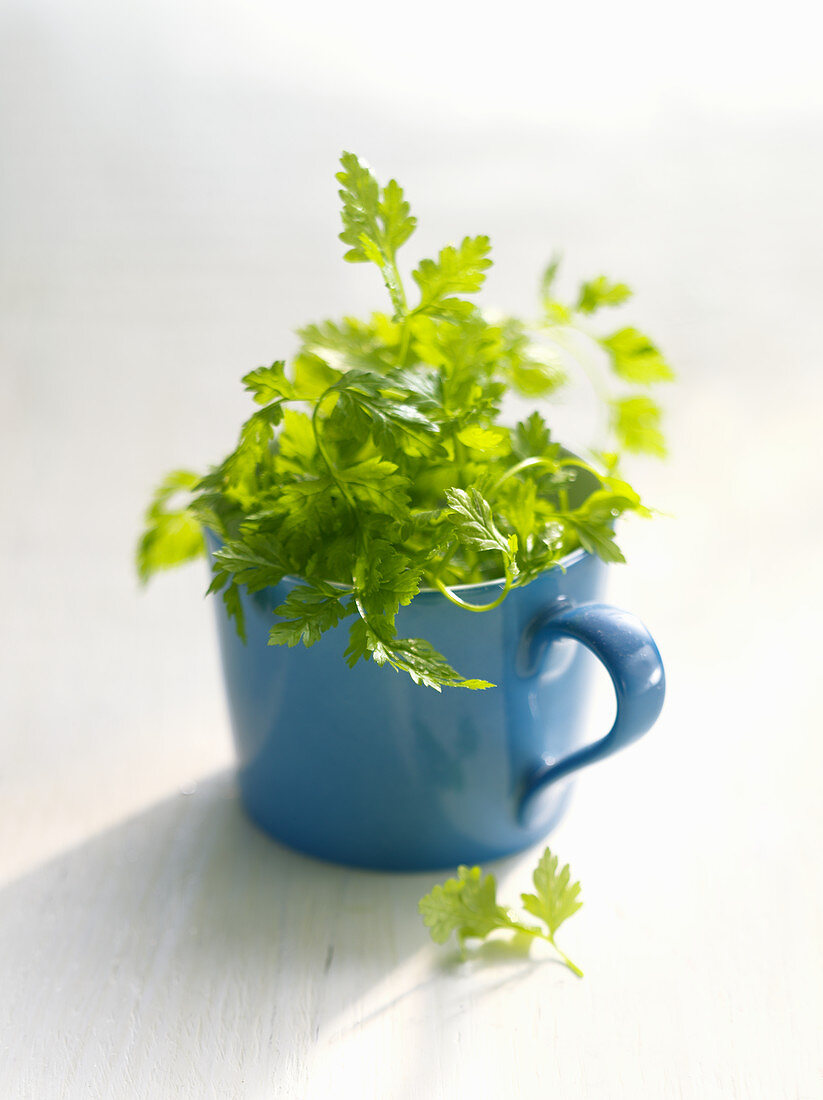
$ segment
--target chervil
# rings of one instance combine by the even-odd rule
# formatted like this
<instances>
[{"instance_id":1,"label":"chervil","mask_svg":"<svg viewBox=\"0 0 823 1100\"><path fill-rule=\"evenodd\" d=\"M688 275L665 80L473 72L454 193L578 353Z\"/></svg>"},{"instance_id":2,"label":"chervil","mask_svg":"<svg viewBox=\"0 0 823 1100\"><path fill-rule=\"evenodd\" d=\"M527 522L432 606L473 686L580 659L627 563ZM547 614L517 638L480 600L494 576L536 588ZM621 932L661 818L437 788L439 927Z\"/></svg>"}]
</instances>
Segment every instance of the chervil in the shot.
<instances>
[{"instance_id":1,"label":"chervil","mask_svg":"<svg viewBox=\"0 0 823 1100\"><path fill-rule=\"evenodd\" d=\"M480 867L458 867L458 876L434 887L419 903L418 909L435 943L445 943L453 933L457 935L461 950L465 952L465 941L472 938L484 939L496 930L505 930L545 940L551 944L568 967L581 978L583 972L556 946L555 933L562 924L582 907L579 883L571 881L571 873L568 864L558 871L558 858L546 847L533 874L534 894L520 894L524 909L543 923L547 929L522 922L497 903L495 877L490 874L484 874Z\"/></svg>"},{"instance_id":2,"label":"chervil","mask_svg":"<svg viewBox=\"0 0 823 1100\"><path fill-rule=\"evenodd\" d=\"M377 265L389 294L391 312L308 325L298 332L302 344L288 368L283 360L247 373L243 380L258 408L243 424L235 450L203 477L180 470L164 480L151 503L137 554L140 577L205 553L202 529L209 528L221 538L209 591L220 591L242 637L244 631L240 588L253 592L295 575L301 582L277 609L269 643L312 646L325 631L347 623L349 664L372 659L437 690L449 685L481 690L492 686L482 679L465 679L425 639L398 637L395 621L399 608L413 600L421 587L432 587L469 613L497 606L512 587L529 582L579 546L609 562L624 560L614 538L614 520L626 511L648 515L636 492L616 475L618 456L612 448L587 463L561 448L537 411L512 428L500 422L501 403L508 390L532 398L547 398L567 380L559 352L572 335L601 361L623 392L608 392L611 426L618 448L661 454L660 410L645 390L673 376L656 345L634 328L625 327L601 337L586 330L587 318L601 308L621 305L630 297L629 288L600 276L583 284L572 305L554 297L557 260L548 267L542 283L542 315L532 323L513 318L491 321L466 297L480 290L491 265L488 237L466 238L413 269L418 300L410 302L395 257L417 227L401 188L393 179L383 189L359 158L344 152L339 176L346 261ZM500 579L500 598L479 608L452 592L453 585ZM580 476L591 482L581 499Z\"/></svg>"}]
</instances>

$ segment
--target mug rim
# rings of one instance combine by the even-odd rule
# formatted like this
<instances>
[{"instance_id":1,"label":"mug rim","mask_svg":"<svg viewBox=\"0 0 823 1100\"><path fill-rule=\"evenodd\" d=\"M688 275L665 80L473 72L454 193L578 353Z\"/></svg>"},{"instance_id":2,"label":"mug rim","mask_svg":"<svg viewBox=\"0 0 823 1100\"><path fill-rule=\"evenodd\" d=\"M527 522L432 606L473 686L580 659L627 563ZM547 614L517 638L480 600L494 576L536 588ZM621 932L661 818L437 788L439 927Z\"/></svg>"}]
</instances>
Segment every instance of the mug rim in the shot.
<instances>
[{"instance_id":1,"label":"mug rim","mask_svg":"<svg viewBox=\"0 0 823 1100\"><path fill-rule=\"evenodd\" d=\"M586 558L592 556L584 548L578 547L553 564L551 568L533 578L533 581L558 569L565 573ZM505 583L505 577L490 580L449 586L450 592L461 593L481 593L487 589L491 591L502 587ZM439 599L447 599L439 589L429 586L420 588L414 598L418 599L422 596L433 596ZM298 575L285 574L279 583L287 583L295 585L305 582L307 579ZM210 528L204 528L215 542L222 545L222 537ZM327 581L330 585L347 591L349 587L340 582ZM525 586L513 585L511 590Z\"/></svg>"},{"instance_id":2,"label":"mug rim","mask_svg":"<svg viewBox=\"0 0 823 1100\"><path fill-rule=\"evenodd\" d=\"M491 595L494 590L498 590L505 585L505 577L500 577L492 580L447 586L451 592L460 593L482 593L487 589ZM536 580L560 568L562 572L566 572L585 558L591 556L581 546L560 559L550 568L532 579ZM418 599L423 596L432 596L438 599L448 599L439 589L428 586L419 589L414 599ZM295 585L305 582L306 578L291 574L284 575L280 583L288 582ZM349 587L339 582L324 582L347 592ZM519 585L512 585L512 591L519 587L526 587Z\"/></svg>"}]
</instances>

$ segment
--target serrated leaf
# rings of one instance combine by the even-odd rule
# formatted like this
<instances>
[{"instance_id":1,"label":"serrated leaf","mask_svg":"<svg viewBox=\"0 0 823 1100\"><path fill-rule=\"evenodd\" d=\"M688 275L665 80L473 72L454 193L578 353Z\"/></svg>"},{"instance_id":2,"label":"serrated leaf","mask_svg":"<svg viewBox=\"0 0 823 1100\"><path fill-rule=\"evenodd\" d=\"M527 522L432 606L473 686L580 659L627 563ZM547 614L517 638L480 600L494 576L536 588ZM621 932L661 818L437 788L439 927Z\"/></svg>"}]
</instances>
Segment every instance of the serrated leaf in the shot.
<instances>
[{"instance_id":1,"label":"serrated leaf","mask_svg":"<svg viewBox=\"0 0 823 1100\"><path fill-rule=\"evenodd\" d=\"M496 903L496 882L493 875L483 873L480 867L459 866L457 878L451 878L441 885L437 885L419 902L418 909L435 942L444 943L455 933L461 943L468 938L484 938L496 929L512 927L507 911Z\"/></svg>"},{"instance_id":2,"label":"serrated leaf","mask_svg":"<svg viewBox=\"0 0 823 1100\"><path fill-rule=\"evenodd\" d=\"M487 681L463 678L430 643L423 639L407 638L398 638L392 624L381 620L379 630L362 618L353 623L345 656L350 668L360 660L372 660L379 666L388 665L396 671L407 673L415 684L431 688L439 692L444 687L467 687L471 690L480 690L495 686Z\"/></svg>"},{"instance_id":3,"label":"serrated leaf","mask_svg":"<svg viewBox=\"0 0 823 1100\"><path fill-rule=\"evenodd\" d=\"M303 340L303 354L317 354L336 370L345 371L353 368L383 373L395 366L397 355L396 346L399 341L400 328L383 315L374 314L368 323L348 316L339 321L330 320L305 326L298 330L298 336ZM336 379L332 377L326 384L331 385Z\"/></svg>"},{"instance_id":4,"label":"serrated leaf","mask_svg":"<svg viewBox=\"0 0 823 1100\"><path fill-rule=\"evenodd\" d=\"M314 401L340 380L340 372L332 367L321 357L311 352L305 351L296 356L293 364L294 374L294 387L299 398L303 400Z\"/></svg>"},{"instance_id":5,"label":"serrated leaf","mask_svg":"<svg viewBox=\"0 0 823 1100\"><path fill-rule=\"evenodd\" d=\"M414 394L407 394L407 400L392 396L392 391L397 392L396 385L391 378L362 371L353 370L346 373L337 386L337 403L327 423L330 430L340 438L355 438L371 433L377 446L389 450L409 450L420 453L420 437L436 435L440 428L417 405Z\"/></svg>"},{"instance_id":6,"label":"serrated leaf","mask_svg":"<svg viewBox=\"0 0 823 1100\"><path fill-rule=\"evenodd\" d=\"M492 422L497 416L501 399L507 386L495 375L505 351L501 327L488 323L477 310L457 324L418 315L415 319L414 351L422 361L438 370L439 380L437 391L440 416L454 417L473 422Z\"/></svg>"},{"instance_id":7,"label":"serrated leaf","mask_svg":"<svg viewBox=\"0 0 823 1100\"><path fill-rule=\"evenodd\" d=\"M584 550L599 557L605 562L618 563L625 563L625 557L615 541L615 534L607 522L593 520L573 513L563 517L565 522L573 529L579 540L580 544Z\"/></svg>"},{"instance_id":8,"label":"serrated leaf","mask_svg":"<svg viewBox=\"0 0 823 1100\"><path fill-rule=\"evenodd\" d=\"M288 408L284 410L283 428L278 436L277 445L279 468L289 471L303 473L311 470L317 453L316 441L310 417L304 413Z\"/></svg>"},{"instance_id":9,"label":"serrated leaf","mask_svg":"<svg viewBox=\"0 0 823 1100\"><path fill-rule=\"evenodd\" d=\"M537 894L521 894L524 908L546 924L551 938L563 923L582 907L582 902L578 900L581 888L579 883L570 881L570 869L567 864L558 872L558 859L547 846L532 877Z\"/></svg>"},{"instance_id":10,"label":"serrated leaf","mask_svg":"<svg viewBox=\"0 0 823 1100\"><path fill-rule=\"evenodd\" d=\"M462 540L478 550L498 550L508 557L510 552L507 540L499 530L495 524L490 505L474 487L467 491L459 488L451 488L446 491L446 495L456 527Z\"/></svg>"},{"instance_id":11,"label":"serrated leaf","mask_svg":"<svg viewBox=\"0 0 823 1100\"><path fill-rule=\"evenodd\" d=\"M547 932L537 926L521 922L497 902L494 876L484 874L480 867L459 867L457 876L434 888L419 901L418 909L434 941L443 944L455 933L463 951L466 939L473 938L484 939L499 929L509 930L520 936L538 937L549 942L569 969L581 978L584 974L557 945L554 936L558 928L582 906L577 899L580 888L578 883L571 884L568 865L558 874L556 859L547 847L532 877L538 893L521 895L525 908L546 924Z\"/></svg>"},{"instance_id":12,"label":"serrated leaf","mask_svg":"<svg viewBox=\"0 0 823 1100\"><path fill-rule=\"evenodd\" d=\"M271 629L269 636L269 645L283 644L292 647L302 642L307 648L315 644L326 630L332 628L355 609L345 592L335 590L328 585L300 584L290 591L285 601L275 609L275 613L282 618Z\"/></svg>"},{"instance_id":13,"label":"serrated leaf","mask_svg":"<svg viewBox=\"0 0 823 1100\"><path fill-rule=\"evenodd\" d=\"M557 390L566 383L566 372L555 350L536 342L523 323L513 318L507 318L500 329L502 342L500 365L507 380L517 392L529 397L545 396Z\"/></svg>"},{"instance_id":14,"label":"serrated leaf","mask_svg":"<svg viewBox=\"0 0 823 1100\"><path fill-rule=\"evenodd\" d=\"M608 337L602 339L601 344L609 353L613 370L621 378L634 384L647 385L674 379L674 374L659 350L645 335L634 328L624 328Z\"/></svg>"},{"instance_id":15,"label":"serrated leaf","mask_svg":"<svg viewBox=\"0 0 823 1100\"><path fill-rule=\"evenodd\" d=\"M353 577L356 588L367 618L373 615L376 619L393 621L400 607L410 603L419 590L422 569L420 564L412 561L408 554L399 550L385 539L376 538L369 541L366 553L360 554L356 560Z\"/></svg>"},{"instance_id":16,"label":"serrated leaf","mask_svg":"<svg viewBox=\"0 0 823 1100\"><path fill-rule=\"evenodd\" d=\"M234 620L237 632L242 642L246 643L247 639L245 624L245 615L240 592L236 583L232 582L223 592L222 596L228 617Z\"/></svg>"},{"instance_id":17,"label":"serrated leaf","mask_svg":"<svg viewBox=\"0 0 823 1100\"><path fill-rule=\"evenodd\" d=\"M382 193L378 208L382 224L382 237L384 245L392 254L407 241L416 228L417 220L410 212L410 207L404 196L403 190L394 179L390 179Z\"/></svg>"},{"instance_id":18,"label":"serrated leaf","mask_svg":"<svg viewBox=\"0 0 823 1100\"><path fill-rule=\"evenodd\" d=\"M328 538L331 531L335 529L339 516L345 513L346 503L342 500L338 484L326 473L319 476L307 476L284 483L271 506L271 514L280 518L278 534L283 541L289 543L290 551L293 556L297 553L295 542L304 549L299 556L303 561L322 538Z\"/></svg>"},{"instance_id":19,"label":"serrated leaf","mask_svg":"<svg viewBox=\"0 0 823 1100\"><path fill-rule=\"evenodd\" d=\"M605 276L601 275L593 280L584 282L581 286L576 309L585 314L590 314L604 306L614 307L624 303L632 297L632 291L626 284L612 282Z\"/></svg>"},{"instance_id":20,"label":"serrated leaf","mask_svg":"<svg viewBox=\"0 0 823 1100\"><path fill-rule=\"evenodd\" d=\"M506 451L508 444L507 431L500 427L483 427L479 425L470 425L457 433L458 440L464 445L487 455L500 455Z\"/></svg>"},{"instance_id":21,"label":"serrated leaf","mask_svg":"<svg viewBox=\"0 0 823 1100\"><path fill-rule=\"evenodd\" d=\"M144 582L161 569L166 569L205 555L205 546L200 522L188 511L184 511L164 514L155 518L143 533L138 544L137 557L138 574Z\"/></svg>"},{"instance_id":22,"label":"serrated leaf","mask_svg":"<svg viewBox=\"0 0 823 1100\"><path fill-rule=\"evenodd\" d=\"M437 260L424 259L413 272L413 277L420 290L421 299L416 311L451 317L464 317L472 312L474 306L451 296L477 292L481 288L485 279L485 272L493 262L489 259L490 243L488 236L478 236L473 238L465 237L459 246L447 246L441 250Z\"/></svg>"},{"instance_id":23,"label":"serrated leaf","mask_svg":"<svg viewBox=\"0 0 823 1100\"><path fill-rule=\"evenodd\" d=\"M290 399L295 396L294 388L291 382L285 375L285 361L278 361L268 367L261 367L254 370L245 375L242 380L247 390L254 394L254 399L258 404L267 405L271 402L280 398Z\"/></svg>"},{"instance_id":24,"label":"serrated leaf","mask_svg":"<svg viewBox=\"0 0 823 1100\"><path fill-rule=\"evenodd\" d=\"M350 491L351 497L377 511L391 516L401 522L407 521L409 512L409 479L398 474L396 465L377 456L373 456L356 464L340 469L338 475Z\"/></svg>"},{"instance_id":25,"label":"serrated leaf","mask_svg":"<svg viewBox=\"0 0 823 1100\"><path fill-rule=\"evenodd\" d=\"M660 429L661 411L658 405L650 398L642 396L617 399L612 404L612 423L616 436L623 447L632 452L653 454L662 457L666 454L665 441Z\"/></svg>"},{"instance_id":26,"label":"serrated leaf","mask_svg":"<svg viewBox=\"0 0 823 1100\"><path fill-rule=\"evenodd\" d=\"M205 555L206 550L200 519L191 505L190 493L201 480L196 474L185 470L176 470L166 476L156 490L145 515L145 528L137 545L136 560L139 578L145 583L154 573ZM171 500L180 493L185 494L183 506L170 507Z\"/></svg>"},{"instance_id":27,"label":"serrated leaf","mask_svg":"<svg viewBox=\"0 0 823 1100\"><path fill-rule=\"evenodd\" d=\"M379 184L368 166L355 155L345 151L341 157L341 168L336 177L341 186L339 194L342 204L341 215L344 227L339 236L341 241L351 246L345 257L349 262L365 262L369 259L363 249L363 238L370 240L376 245L380 235L379 212L380 193Z\"/></svg>"},{"instance_id":28,"label":"serrated leaf","mask_svg":"<svg viewBox=\"0 0 823 1100\"><path fill-rule=\"evenodd\" d=\"M556 450L556 445L552 444L550 432L543 418L538 411L534 411L524 420L519 422L512 431L511 443L513 452L518 459L525 459L531 457L542 457Z\"/></svg>"},{"instance_id":29,"label":"serrated leaf","mask_svg":"<svg viewBox=\"0 0 823 1100\"><path fill-rule=\"evenodd\" d=\"M409 207L398 184L392 179L382 192L376 179L366 164L350 153L344 153L341 159L342 170L336 175L341 187L343 229L339 239L351 246L343 258L351 262L371 262L379 267L397 315L405 313L405 300L395 262L395 252L408 238L415 228L416 220L409 214Z\"/></svg>"},{"instance_id":30,"label":"serrated leaf","mask_svg":"<svg viewBox=\"0 0 823 1100\"><path fill-rule=\"evenodd\" d=\"M253 414L242 426L237 447L224 462L224 469L226 477L233 486L246 489L246 496L249 501L253 500L255 495L255 477L259 464L264 463L270 454L270 446L274 438L274 429L283 419L283 409L281 403L270 404Z\"/></svg>"},{"instance_id":31,"label":"serrated leaf","mask_svg":"<svg viewBox=\"0 0 823 1100\"><path fill-rule=\"evenodd\" d=\"M288 564L283 558L281 549L271 538L264 535L248 535L243 539L229 540L213 554L217 570L227 577L231 576L234 583L244 585L251 592L278 585L288 570Z\"/></svg>"},{"instance_id":32,"label":"serrated leaf","mask_svg":"<svg viewBox=\"0 0 823 1100\"><path fill-rule=\"evenodd\" d=\"M555 392L565 384L567 379L566 373L559 361L548 361L542 362L536 359L522 358L513 364L511 371L511 381L514 388L521 394L527 397L544 397Z\"/></svg>"}]
</instances>

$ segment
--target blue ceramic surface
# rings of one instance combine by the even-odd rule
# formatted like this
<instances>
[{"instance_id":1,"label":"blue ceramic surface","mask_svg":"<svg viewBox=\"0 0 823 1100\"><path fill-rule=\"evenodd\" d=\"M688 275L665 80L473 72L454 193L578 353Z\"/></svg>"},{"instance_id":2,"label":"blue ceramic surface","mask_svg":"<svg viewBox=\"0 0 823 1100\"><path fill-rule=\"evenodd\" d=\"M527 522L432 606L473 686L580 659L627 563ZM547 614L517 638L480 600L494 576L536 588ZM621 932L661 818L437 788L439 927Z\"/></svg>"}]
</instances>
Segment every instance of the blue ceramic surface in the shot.
<instances>
[{"instance_id":1,"label":"blue ceramic surface","mask_svg":"<svg viewBox=\"0 0 823 1100\"><path fill-rule=\"evenodd\" d=\"M654 723L664 700L664 673L657 647L645 627L631 615L599 602L606 569L599 560L579 550L565 559L566 571L554 570L510 594L498 609L476 615L458 608L437 592L422 592L398 617L398 633L428 638L464 675L487 679L499 686L484 693L452 688L439 693L414 685L406 674L362 662L351 670L343 660L348 624L324 635L312 649L267 646L273 611L296 581L251 596L243 595L249 641L243 646L218 599L217 622L238 761L242 801L253 820L280 841L314 856L351 865L395 870L434 869L494 859L534 844L550 830L566 808L570 774L636 739ZM593 653L606 665L616 689L618 715L610 732L590 746L580 744ZM485 604L501 592L498 583L461 589L463 599Z\"/></svg>"}]
</instances>

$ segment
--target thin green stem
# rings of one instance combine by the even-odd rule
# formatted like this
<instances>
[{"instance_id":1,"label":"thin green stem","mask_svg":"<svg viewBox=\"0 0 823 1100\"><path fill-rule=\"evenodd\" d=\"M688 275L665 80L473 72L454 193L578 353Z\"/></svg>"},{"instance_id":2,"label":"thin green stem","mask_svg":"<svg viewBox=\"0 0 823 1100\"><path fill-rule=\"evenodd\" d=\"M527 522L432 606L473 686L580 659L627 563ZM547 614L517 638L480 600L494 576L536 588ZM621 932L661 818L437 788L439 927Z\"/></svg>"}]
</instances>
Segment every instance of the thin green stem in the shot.
<instances>
[{"instance_id":1,"label":"thin green stem","mask_svg":"<svg viewBox=\"0 0 823 1100\"><path fill-rule=\"evenodd\" d=\"M393 272L397 289L398 295L404 318L408 315L408 310L407 301L404 287L394 255L392 253L391 260L391 265Z\"/></svg>"},{"instance_id":2,"label":"thin green stem","mask_svg":"<svg viewBox=\"0 0 823 1100\"><path fill-rule=\"evenodd\" d=\"M490 603L479 605L470 603L463 600L450 589L437 577L431 578L436 588L454 604L466 610L477 612L489 611L499 606L504 600L512 586L512 575L507 571L503 589L499 597Z\"/></svg>"},{"instance_id":3,"label":"thin green stem","mask_svg":"<svg viewBox=\"0 0 823 1100\"><path fill-rule=\"evenodd\" d=\"M444 571L458 549L458 543L453 543L446 553L441 559L437 565L435 571L431 571L426 574L427 577L433 584L437 578L441 577Z\"/></svg>"},{"instance_id":4,"label":"thin green stem","mask_svg":"<svg viewBox=\"0 0 823 1100\"><path fill-rule=\"evenodd\" d=\"M402 327L400 347L398 355L398 366L402 368L405 364L410 338L410 329L407 316L403 321Z\"/></svg>"},{"instance_id":5,"label":"thin green stem","mask_svg":"<svg viewBox=\"0 0 823 1100\"><path fill-rule=\"evenodd\" d=\"M312 414L312 428L318 451L327 467L332 478L339 489L346 503L352 512L356 512L356 505L345 484L340 478L338 469L331 458L323 441L321 432L319 428L319 412L323 401L336 389L336 384L327 389L318 399Z\"/></svg>"},{"instance_id":6,"label":"thin green stem","mask_svg":"<svg viewBox=\"0 0 823 1100\"><path fill-rule=\"evenodd\" d=\"M581 978L584 977L584 973L557 945L552 934L544 932L539 928L523 924L519 921L512 919L508 921L508 926L515 930L532 936L535 938L540 938L549 943L561 958L566 966L576 975Z\"/></svg>"},{"instance_id":7,"label":"thin green stem","mask_svg":"<svg viewBox=\"0 0 823 1100\"><path fill-rule=\"evenodd\" d=\"M396 316L405 320L408 313L408 309L406 296L393 251L381 246L382 262L380 266L386 287L389 293Z\"/></svg>"},{"instance_id":8,"label":"thin green stem","mask_svg":"<svg viewBox=\"0 0 823 1100\"><path fill-rule=\"evenodd\" d=\"M584 974L583 971L558 947L552 935L542 937L545 939L551 944L554 949L560 956L569 969L579 977L583 978Z\"/></svg>"},{"instance_id":9,"label":"thin green stem","mask_svg":"<svg viewBox=\"0 0 823 1100\"><path fill-rule=\"evenodd\" d=\"M603 476L590 464L575 458L568 458L550 459L537 456L533 456L522 460L505 471L492 486L489 496L494 494L503 483L523 470L539 466L545 466L554 470L570 467L575 467L585 470L603 482Z\"/></svg>"},{"instance_id":10,"label":"thin green stem","mask_svg":"<svg viewBox=\"0 0 823 1100\"><path fill-rule=\"evenodd\" d=\"M591 358L579 350L579 340L576 348L574 342L557 335L557 326L543 324L538 326L545 331L555 329L550 336L559 347L568 352L589 383L595 396L604 408L609 408L614 395L604 383L604 372L600 371ZM603 347L599 338L582 323L579 312L573 311L568 323L560 328L564 328L596 345L602 351Z\"/></svg>"},{"instance_id":11,"label":"thin green stem","mask_svg":"<svg viewBox=\"0 0 823 1100\"><path fill-rule=\"evenodd\" d=\"M496 492L503 483L523 470L537 466L545 466L556 469L560 463L556 460L535 456L522 460L504 472L491 488L490 495Z\"/></svg>"}]
</instances>

